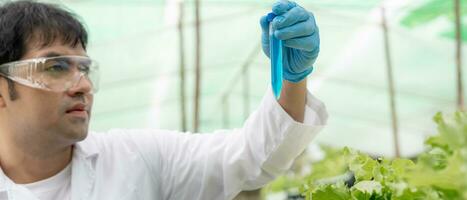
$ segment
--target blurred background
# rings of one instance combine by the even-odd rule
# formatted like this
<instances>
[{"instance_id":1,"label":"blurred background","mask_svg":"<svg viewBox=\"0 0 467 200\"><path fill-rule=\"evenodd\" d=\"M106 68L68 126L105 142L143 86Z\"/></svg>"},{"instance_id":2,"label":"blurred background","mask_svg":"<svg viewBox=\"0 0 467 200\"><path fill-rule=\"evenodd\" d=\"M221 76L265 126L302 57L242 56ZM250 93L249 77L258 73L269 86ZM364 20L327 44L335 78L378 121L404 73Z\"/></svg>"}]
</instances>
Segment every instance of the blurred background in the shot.
<instances>
[{"instance_id":1,"label":"blurred background","mask_svg":"<svg viewBox=\"0 0 467 200\"><path fill-rule=\"evenodd\" d=\"M216 129L227 129L241 127L245 119L258 105L270 82L270 64L260 47L260 17L268 13L274 0L118 0L48 0L64 5L79 15L87 26L90 33L89 55L98 61L102 69L101 88L95 99L91 130L103 131L113 128L156 128L195 132L208 133ZM321 52L312 75L308 79L308 90L326 104L330 117L327 125L310 146L314 150L318 144L336 147L348 146L376 156L396 156L411 157L423 151L423 140L437 131L432 119L436 112L451 113L462 108L463 104L465 81L461 82L459 78L467 72L460 67L462 58L467 59L466 51L460 51L467 43L467 0L296 0L299 4L315 14L321 34ZM310 153L319 158L319 149Z\"/></svg>"},{"instance_id":2,"label":"blurred background","mask_svg":"<svg viewBox=\"0 0 467 200\"><path fill-rule=\"evenodd\" d=\"M87 26L90 33L89 55L98 61L102 67L101 89L96 96L91 127L95 131L103 131L113 128L156 128L205 133L218 129L241 127L248 114L256 108L270 83L270 70L269 61L260 48L260 17L268 13L274 1L266 0L72 0L51 1L64 5L79 15ZM458 71L461 58L467 59L465 50L459 54L461 48L467 45L467 0L459 0L457 16L455 10L455 0L297 0L296 2L315 14L321 35L321 52L312 75L308 79L308 90L326 104L330 117L327 125L310 146L323 144L335 147L347 146L361 150L371 155L411 157L423 151L423 140L437 131L431 117L438 112L450 113L461 108L465 81L461 84L458 77L467 73ZM394 135L398 135L398 145L394 141Z\"/></svg>"}]
</instances>

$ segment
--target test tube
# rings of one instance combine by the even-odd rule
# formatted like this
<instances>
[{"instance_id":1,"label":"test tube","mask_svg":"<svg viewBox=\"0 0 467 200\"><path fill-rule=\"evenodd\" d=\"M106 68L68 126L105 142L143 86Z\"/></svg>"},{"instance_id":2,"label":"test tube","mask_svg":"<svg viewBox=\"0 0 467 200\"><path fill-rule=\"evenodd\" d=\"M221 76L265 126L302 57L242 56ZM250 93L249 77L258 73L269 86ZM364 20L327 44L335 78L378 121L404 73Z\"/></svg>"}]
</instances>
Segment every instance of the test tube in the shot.
<instances>
[{"instance_id":1,"label":"test tube","mask_svg":"<svg viewBox=\"0 0 467 200\"><path fill-rule=\"evenodd\" d=\"M280 93L281 93L283 77L282 78L283 70L283 47L282 40L280 40L274 35L274 31L271 23L276 16L274 13L269 13L267 17L267 19L269 23L270 55L271 65L271 81L273 93L276 99L280 99Z\"/></svg>"}]
</instances>

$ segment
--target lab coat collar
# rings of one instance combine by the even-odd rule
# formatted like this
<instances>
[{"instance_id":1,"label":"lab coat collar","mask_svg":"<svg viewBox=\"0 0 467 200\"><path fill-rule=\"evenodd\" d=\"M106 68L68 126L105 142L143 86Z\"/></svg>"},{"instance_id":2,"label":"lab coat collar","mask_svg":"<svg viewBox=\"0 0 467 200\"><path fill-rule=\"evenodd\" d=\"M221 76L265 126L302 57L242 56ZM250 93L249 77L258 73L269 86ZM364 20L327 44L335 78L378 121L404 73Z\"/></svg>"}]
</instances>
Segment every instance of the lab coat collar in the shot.
<instances>
[{"instance_id":1,"label":"lab coat collar","mask_svg":"<svg viewBox=\"0 0 467 200\"><path fill-rule=\"evenodd\" d=\"M93 137L93 135L89 134L88 137L84 140L75 144L74 145L74 150L73 154L77 156L86 160L96 160L99 154L99 152L95 144L92 144L90 139L88 139L89 137Z\"/></svg>"},{"instance_id":2,"label":"lab coat collar","mask_svg":"<svg viewBox=\"0 0 467 200\"><path fill-rule=\"evenodd\" d=\"M99 152L95 144L92 144L90 139L85 139L84 141L76 143L74 146L74 149L72 163L72 199L89 199L89 196L94 186L96 176L96 172L95 174L97 160L99 156ZM92 137L91 135L87 137Z\"/></svg>"},{"instance_id":3,"label":"lab coat collar","mask_svg":"<svg viewBox=\"0 0 467 200\"><path fill-rule=\"evenodd\" d=\"M7 189L9 185L9 181L10 181L6 176L0 166L0 193L5 192Z\"/></svg>"}]
</instances>

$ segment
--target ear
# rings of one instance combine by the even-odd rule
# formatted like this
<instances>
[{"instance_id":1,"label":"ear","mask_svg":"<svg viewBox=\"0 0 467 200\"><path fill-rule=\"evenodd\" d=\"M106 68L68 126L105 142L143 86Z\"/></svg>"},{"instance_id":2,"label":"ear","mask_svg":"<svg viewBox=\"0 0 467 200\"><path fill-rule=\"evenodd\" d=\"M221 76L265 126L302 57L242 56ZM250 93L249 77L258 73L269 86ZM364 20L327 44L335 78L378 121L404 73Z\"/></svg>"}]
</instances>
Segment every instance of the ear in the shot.
<instances>
[{"instance_id":1,"label":"ear","mask_svg":"<svg viewBox=\"0 0 467 200\"><path fill-rule=\"evenodd\" d=\"M1 93L0 95L0 108L6 107L6 103L3 95Z\"/></svg>"},{"instance_id":2,"label":"ear","mask_svg":"<svg viewBox=\"0 0 467 200\"><path fill-rule=\"evenodd\" d=\"M7 84L4 78L2 78L4 77L0 78L0 108L2 108L6 107L6 102L8 95L7 97L8 91L6 84L7 86Z\"/></svg>"}]
</instances>

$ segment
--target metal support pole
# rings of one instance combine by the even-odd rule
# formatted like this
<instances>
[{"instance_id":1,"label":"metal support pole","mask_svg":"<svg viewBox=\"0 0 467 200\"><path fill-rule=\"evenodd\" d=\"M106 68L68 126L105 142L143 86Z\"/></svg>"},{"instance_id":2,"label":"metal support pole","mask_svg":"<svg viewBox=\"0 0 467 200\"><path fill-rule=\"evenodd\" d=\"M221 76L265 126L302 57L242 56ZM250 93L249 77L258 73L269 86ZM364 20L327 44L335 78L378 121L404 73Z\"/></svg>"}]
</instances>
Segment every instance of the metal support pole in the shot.
<instances>
[{"instance_id":1,"label":"metal support pole","mask_svg":"<svg viewBox=\"0 0 467 200\"><path fill-rule=\"evenodd\" d=\"M201 25L200 18L200 0L195 0L195 31L196 29L195 36L195 50L196 54L195 63L195 80L194 111L193 130L196 134L199 130L200 123L199 125L200 117L200 100L201 78L201 28L200 23Z\"/></svg>"},{"instance_id":2,"label":"metal support pole","mask_svg":"<svg viewBox=\"0 0 467 200\"><path fill-rule=\"evenodd\" d=\"M387 72L388 85L390 101L390 106L392 122L392 126L394 143L395 155L396 157L400 157L400 150L398 130L398 122L396 109L395 94L394 82L393 73L393 69L392 65L390 47L389 34L386 17L385 11L384 7L381 8L382 18L382 24L384 39L385 56L386 60Z\"/></svg>"},{"instance_id":3,"label":"metal support pole","mask_svg":"<svg viewBox=\"0 0 467 200\"><path fill-rule=\"evenodd\" d=\"M184 8L183 1L178 2L179 12L178 28L179 44L179 59L180 70L179 74L180 80L180 108L181 126L182 132L186 132L187 131L186 108L185 82L185 64L184 43L184 37L183 20Z\"/></svg>"},{"instance_id":4,"label":"metal support pole","mask_svg":"<svg viewBox=\"0 0 467 200\"><path fill-rule=\"evenodd\" d=\"M465 107L464 106L464 94L463 87L462 66L462 43L461 14L461 4L460 0L454 0L455 17L456 47L456 63L457 91L457 106L459 110L463 111Z\"/></svg>"}]
</instances>

